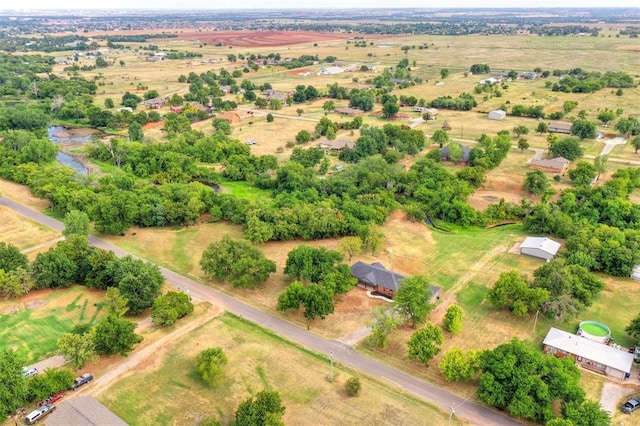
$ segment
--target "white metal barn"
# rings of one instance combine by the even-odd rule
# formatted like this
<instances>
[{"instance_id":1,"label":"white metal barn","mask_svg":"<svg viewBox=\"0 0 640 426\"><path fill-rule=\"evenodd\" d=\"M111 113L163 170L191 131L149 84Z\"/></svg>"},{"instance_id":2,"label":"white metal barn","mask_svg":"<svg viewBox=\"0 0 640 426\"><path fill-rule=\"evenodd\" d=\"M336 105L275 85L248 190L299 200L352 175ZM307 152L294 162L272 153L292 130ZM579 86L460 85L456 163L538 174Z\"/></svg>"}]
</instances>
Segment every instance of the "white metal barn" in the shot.
<instances>
[{"instance_id":1,"label":"white metal barn","mask_svg":"<svg viewBox=\"0 0 640 426\"><path fill-rule=\"evenodd\" d=\"M506 112L502 110L495 110L488 113L488 119L495 120L503 120L506 116Z\"/></svg>"},{"instance_id":2,"label":"white metal barn","mask_svg":"<svg viewBox=\"0 0 640 426\"><path fill-rule=\"evenodd\" d=\"M521 254L542 259L548 262L556 256L561 244L548 238L542 237L528 237L520 244L520 252Z\"/></svg>"}]
</instances>

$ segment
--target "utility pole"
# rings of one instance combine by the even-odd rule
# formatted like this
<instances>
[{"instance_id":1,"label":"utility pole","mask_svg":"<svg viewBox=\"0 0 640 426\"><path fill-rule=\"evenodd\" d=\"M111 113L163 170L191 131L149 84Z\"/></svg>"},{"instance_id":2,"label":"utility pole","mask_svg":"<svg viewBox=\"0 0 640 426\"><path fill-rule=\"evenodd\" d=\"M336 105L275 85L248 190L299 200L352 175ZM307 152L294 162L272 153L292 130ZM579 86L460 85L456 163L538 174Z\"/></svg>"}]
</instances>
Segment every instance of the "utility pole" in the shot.
<instances>
[{"instance_id":1,"label":"utility pole","mask_svg":"<svg viewBox=\"0 0 640 426\"><path fill-rule=\"evenodd\" d=\"M333 358L334 352L332 349L330 352L330 369L329 382L333 383Z\"/></svg>"}]
</instances>

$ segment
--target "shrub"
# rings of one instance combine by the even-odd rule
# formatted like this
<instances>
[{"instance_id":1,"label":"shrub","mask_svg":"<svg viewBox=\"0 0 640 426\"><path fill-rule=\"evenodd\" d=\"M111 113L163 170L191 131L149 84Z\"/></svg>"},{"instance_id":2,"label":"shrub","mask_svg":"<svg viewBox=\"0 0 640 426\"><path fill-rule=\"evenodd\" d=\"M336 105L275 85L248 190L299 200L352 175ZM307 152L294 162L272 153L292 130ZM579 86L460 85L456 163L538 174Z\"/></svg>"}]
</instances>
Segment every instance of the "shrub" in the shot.
<instances>
[{"instance_id":1,"label":"shrub","mask_svg":"<svg viewBox=\"0 0 640 426\"><path fill-rule=\"evenodd\" d=\"M354 376L348 379L345 385L346 390L349 396L358 396L359 393L361 389L361 383L359 378Z\"/></svg>"}]
</instances>

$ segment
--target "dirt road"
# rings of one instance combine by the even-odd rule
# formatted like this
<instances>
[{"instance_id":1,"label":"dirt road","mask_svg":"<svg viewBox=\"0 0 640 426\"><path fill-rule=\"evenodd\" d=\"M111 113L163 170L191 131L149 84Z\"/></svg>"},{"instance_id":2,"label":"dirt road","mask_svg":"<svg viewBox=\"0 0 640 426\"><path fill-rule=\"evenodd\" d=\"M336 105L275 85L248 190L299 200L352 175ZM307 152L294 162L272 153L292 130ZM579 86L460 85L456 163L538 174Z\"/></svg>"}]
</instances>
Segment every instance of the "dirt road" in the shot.
<instances>
[{"instance_id":1,"label":"dirt road","mask_svg":"<svg viewBox=\"0 0 640 426\"><path fill-rule=\"evenodd\" d=\"M190 293L194 297L212 304L270 330L288 339L319 353L328 355L332 353L335 360L372 376L377 377L435 405L447 412L451 412L475 425L517 425L521 423L498 412L453 394L445 390L357 352L349 346L340 342L326 339L254 307L176 273L165 268L160 268L168 284ZM1 196L0 203L33 220L60 232L65 227L62 223L41 213ZM94 246L112 251L118 256L127 256L128 252L90 235L89 242ZM118 376L105 380L109 382Z\"/></svg>"}]
</instances>

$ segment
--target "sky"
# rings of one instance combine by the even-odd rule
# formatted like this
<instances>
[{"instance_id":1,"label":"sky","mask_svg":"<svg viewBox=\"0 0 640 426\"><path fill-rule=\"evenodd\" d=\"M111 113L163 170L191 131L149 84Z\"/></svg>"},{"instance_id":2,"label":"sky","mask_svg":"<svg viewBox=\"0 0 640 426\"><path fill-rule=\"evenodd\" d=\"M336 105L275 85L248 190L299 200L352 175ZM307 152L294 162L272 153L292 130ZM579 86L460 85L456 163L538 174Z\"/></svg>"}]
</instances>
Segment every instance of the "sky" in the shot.
<instances>
[{"instance_id":1,"label":"sky","mask_svg":"<svg viewBox=\"0 0 640 426\"><path fill-rule=\"evenodd\" d=\"M0 9L108 9L206 9L267 9L290 8L296 9L315 8L335 9L354 8L424 8L435 7L452 8L461 7L465 8L486 7L534 7L538 8L577 7L639 7L640 3L636 0L609 0L605 2L600 0L448 0L442 3L423 0L395 0L391 2L387 0L325 0L319 2L296 0L248 0L234 1L212 0L190 0L183 2L172 0L105 0L92 2L84 0L24 0L13 2L3 0Z\"/></svg>"}]
</instances>

